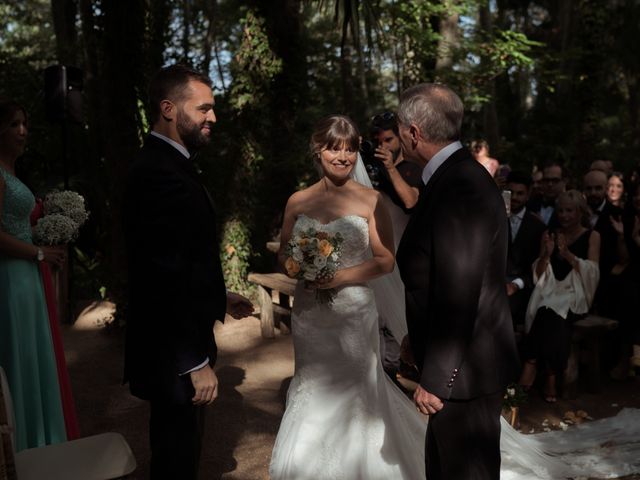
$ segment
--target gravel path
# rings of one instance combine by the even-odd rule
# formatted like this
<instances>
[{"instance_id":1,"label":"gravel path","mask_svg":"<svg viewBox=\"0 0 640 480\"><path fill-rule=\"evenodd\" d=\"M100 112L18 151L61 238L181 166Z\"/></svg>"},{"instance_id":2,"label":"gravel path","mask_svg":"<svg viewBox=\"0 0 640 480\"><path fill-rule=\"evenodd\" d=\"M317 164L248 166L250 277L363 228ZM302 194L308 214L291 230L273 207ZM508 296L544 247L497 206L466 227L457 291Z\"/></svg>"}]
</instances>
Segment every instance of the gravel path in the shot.
<instances>
[{"instance_id":1,"label":"gravel path","mask_svg":"<svg viewBox=\"0 0 640 480\"><path fill-rule=\"evenodd\" d=\"M221 353L216 368L220 383L219 397L207 413L200 472L200 480L268 480L268 466L272 448L283 410L286 390L293 372L293 353L290 335L277 335L275 339L261 339L259 320L250 317L239 321L230 319L223 325L217 322L215 331ZM63 328L67 357L83 436L109 431L121 432L130 444L138 463L138 469L129 479L144 479L148 477L149 456L147 434L148 413L146 403L131 396L126 386L121 385L123 356L123 331L118 329L102 328L102 319L109 315L108 306L96 305L84 311L74 325ZM560 400L555 405L547 404L535 392L521 410L522 431L542 431L544 419L552 427L558 424L567 410L585 410L593 419L614 415L623 407L640 407L640 377L623 382L607 382L603 393L595 395L581 392L575 401ZM627 479L640 479L640 474Z\"/></svg>"}]
</instances>

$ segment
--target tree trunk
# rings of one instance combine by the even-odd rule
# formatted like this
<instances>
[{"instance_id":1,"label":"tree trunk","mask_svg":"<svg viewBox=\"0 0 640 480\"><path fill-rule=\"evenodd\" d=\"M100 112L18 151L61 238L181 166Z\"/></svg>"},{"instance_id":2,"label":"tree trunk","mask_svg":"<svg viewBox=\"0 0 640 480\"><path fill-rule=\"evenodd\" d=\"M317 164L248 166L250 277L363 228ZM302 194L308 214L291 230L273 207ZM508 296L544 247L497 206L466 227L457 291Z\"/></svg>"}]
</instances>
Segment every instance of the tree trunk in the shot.
<instances>
[{"instance_id":1,"label":"tree trunk","mask_svg":"<svg viewBox=\"0 0 640 480\"><path fill-rule=\"evenodd\" d=\"M145 64L144 40L145 24L145 0L131 0L124 2L117 0L104 0L102 4L104 15L104 78L108 79L104 86L102 111L105 116L104 143L109 182L112 187L109 203L110 207L109 217L111 250L109 254L109 263L113 278L120 279L125 271L124 242L123 240L121 210L124 183L129 165L139 149L142 135L138 92L145 92L144 72L139 66ZM114 294L117 298L123 292L115 290Z\"/></svg>"},{"instance_id":2,"label":"tree trunk","mask_svg":"<svg viewBox=\"0 0 640 480\"><path fill-rule=\"evenodd\" d=\"M458 26L459 18L459 14L456 12L444 17L440 21L440 33L441 37L438 44L437 50L438 54L435 67L436 71L449 68L453 65L453 52L459 43L459 31Z\"/></svg>"},{"instance_id":3,"label":"tree trunk","mask_svg":"<svg viewBox=\"0 0 640 480\"><path fill-rule=\"evenodd\" d=\"M51 0L51 6L54 28L56 39L56 48L58 60L62 65L78 65L79 57L78 51L76 26L77 8L76 2L72 0Z\"/></svg>"},{"instance_id":4,"label":"tree trunk","mask_svg":"<svg viewBox=\"0 0 640 480\"><path fill-rule=\"evenodd\" d=\"M499 124L496 105L496 84L495 79L490 79L487 88L487 92L490 99L483 107L484 137L492 149L497 149L500 139L499 128ZM491 12L488 5L482 4L479 10L479 24L483 34L488 34L492 28L492 21Z\"/></svg>"}]
</instances>

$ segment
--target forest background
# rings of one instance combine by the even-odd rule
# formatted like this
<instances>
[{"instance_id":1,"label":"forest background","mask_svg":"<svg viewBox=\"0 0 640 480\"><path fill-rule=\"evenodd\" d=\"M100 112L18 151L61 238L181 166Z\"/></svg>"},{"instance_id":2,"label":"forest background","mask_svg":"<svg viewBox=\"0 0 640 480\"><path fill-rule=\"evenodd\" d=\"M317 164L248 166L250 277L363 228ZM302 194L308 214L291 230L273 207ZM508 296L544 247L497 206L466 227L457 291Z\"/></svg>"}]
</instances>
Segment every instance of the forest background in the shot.
<instances>
[{"instance_id":1,"label":"forest background","mask_svg":"<svg viewBox=\"0 0 640 480\"><path fill-rule=\"evenodd\" d=\"M23 103L30 116L30 140L18 173L39 196L64 184L65 161L70 188L84 195L92 215L73 251L73 295L78 298L111 297L124 305L121 294L126 283L119 207L127 168L148 131L146 89L150 76L162 66L180 61L210 74L215 84L217 122L210 146L199 154L196 161L217 208L223 261L229 289L247 291L246 272L272 270L275 257L264 246L277 233L286 200L292 192L313 182L316 176L307 147L313 122L328 113L344 113L354 118L367 138L371 115L396 108L401 90L422 81L446 82L462 96L466 109L464 140L487 138L493 156L515 168L527 171L546 160L560 160L573 172L581 175L596 158L612 160L617 170L627 171L640 161L640 5L639 0L247 0L11 0L0 3L0 94ZM43 69L54 64L78 66L83 71L83 122L50 123L46 118Z\"/></svg>"}]
</instances>

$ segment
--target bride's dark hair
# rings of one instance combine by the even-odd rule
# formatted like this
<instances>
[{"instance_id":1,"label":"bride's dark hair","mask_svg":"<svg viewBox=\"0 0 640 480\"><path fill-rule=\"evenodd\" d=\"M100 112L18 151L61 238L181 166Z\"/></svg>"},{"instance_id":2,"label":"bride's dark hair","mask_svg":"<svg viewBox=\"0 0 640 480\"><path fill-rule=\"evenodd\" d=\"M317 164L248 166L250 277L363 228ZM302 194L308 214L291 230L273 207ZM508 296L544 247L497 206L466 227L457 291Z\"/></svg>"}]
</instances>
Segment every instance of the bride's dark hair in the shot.
<instances>
[{"instance_id":1,"label":"bride's dark hair","mask_svg":"<svg viewBox=\"0 0 640 480\"><path fill-rule=\"evenodd\" d=\"M330 148L339 147L345 144L355 151L359 151L360 138L360 134L358 129L354 122L348 117L343 115L330 115L323 118L317 122L313 131L310 142L310 150L315 159L323 148Z\"/></svg>"}]
</instances>

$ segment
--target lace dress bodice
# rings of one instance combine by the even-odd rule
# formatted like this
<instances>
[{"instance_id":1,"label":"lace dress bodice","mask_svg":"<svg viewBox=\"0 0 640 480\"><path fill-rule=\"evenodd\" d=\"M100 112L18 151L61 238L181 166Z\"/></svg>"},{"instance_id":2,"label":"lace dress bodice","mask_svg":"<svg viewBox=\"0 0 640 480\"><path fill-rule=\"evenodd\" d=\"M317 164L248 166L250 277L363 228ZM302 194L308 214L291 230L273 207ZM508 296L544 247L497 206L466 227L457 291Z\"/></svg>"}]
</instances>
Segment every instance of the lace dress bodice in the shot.
<instances>
[{"instance_id":1,"label":"lace dress bodice","mask_svg":"<svg viewBox=\"0 0 640 480\"><path fill-rule=\"evenodd\" d=\"M23 241L31 243L32 239L30 220L30 215L35 205L35 198L29 189L16 177L0 167L0 175L4 179L6 187L4 196L2 212L0 214L0 224L3 231Z\"/></svg>"}]
</instances>

